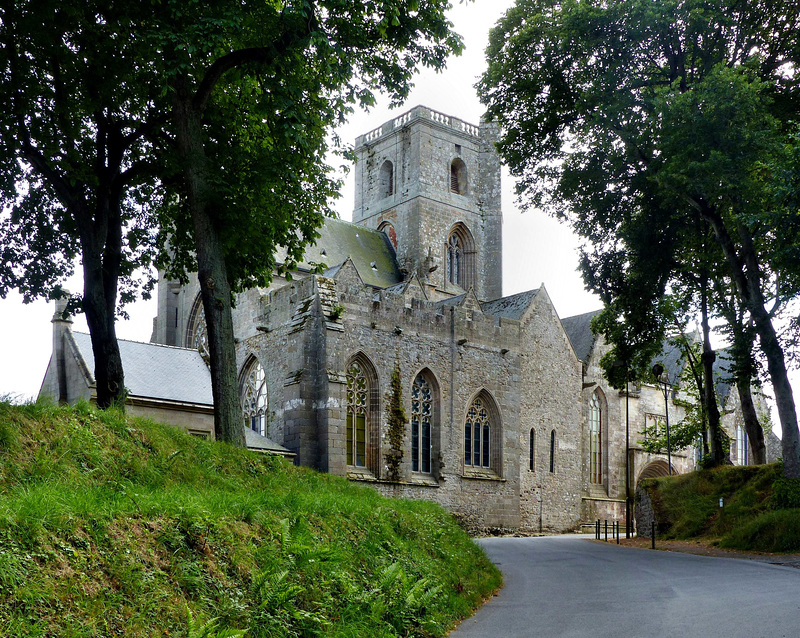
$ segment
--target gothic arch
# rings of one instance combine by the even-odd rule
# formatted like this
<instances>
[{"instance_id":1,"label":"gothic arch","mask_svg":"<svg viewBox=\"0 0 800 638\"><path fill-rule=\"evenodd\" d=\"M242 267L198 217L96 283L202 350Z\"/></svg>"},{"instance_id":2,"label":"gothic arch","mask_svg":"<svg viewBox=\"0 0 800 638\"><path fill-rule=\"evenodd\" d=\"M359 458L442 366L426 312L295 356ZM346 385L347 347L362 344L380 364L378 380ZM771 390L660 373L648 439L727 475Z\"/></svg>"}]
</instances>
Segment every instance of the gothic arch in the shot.
<instances>
[{"instance_id":1,"label":"gothic arch","mask_svg":"<svg viewBox=\"0 0 800 638\"><path fill-rule=\"evenodd\" d=\"M207 330L201 294L198 293L192 306L188 320L184 344L186 348L196 349L203 353L208 353Z\"/></svg>"},{"instance_id":2,"label":"gothic arch","mask_svg":"<svg viewBox=\"0 0 800 638\"><path fill-rule=\"evenodd\" d=\"M653 478L669 476L669 466L667 462L661 459L657 459L652 461L645 466L638 475L636 483L638 485L643 480L649 478ZM673 468L673 475L675 472Z\"/></svg>"},{"instance_id":3,"label":"gothic arch","mask_svg":"<svg viewBox=\"0 0 800 638\"><path fill-rule=\"evenodd\" d=\"M378 188L379 190L379 199L383 199L394 194L394 176L393 163L388 159L384 161L379 170Z\"/></svg>"},{"instance_id":4,"label":"gothic arch","mask_svg":"<svg viewBox=\"0 0 800 638\"><path fill-rule=\"evenodd\" d=\"M491 470L502 477L502 421L500 412L496 402L491 394L486 389L481 389L470 401L463 419L464 427L464 466L467 471L471 468L483 470Z\"/></svg>"},{"instance_id":5,"label":"gothic arch","mask_svg":"<svg viewBox=\"0 0 800 638\"><path fill-rule=\"evenodd\" d=\"M397 238L396 231L392 223L388 221L383 221L378 227L378 231L384 233L390 241L396 252L397 249Z\"/></svg>"},{"instance_id":6,"label":"gothic arch","mask_svg":"<svg viewBox=\"0 0 800 638\"><path fill-rule=\"evenodd\" d=\"M428 367L422 369L413 377L411 387L411 409L409 416L412 472L438 475L438 458L441 447L441 432L440 417L441 409L440 388L437 378Z\"/></svg>"},{"instance_id":7,"label":"gothic arch","mask_svg":"<svg viewBox=\"0 0 800 638\"><path fill-rule=\"evenodd\" d=\"M255 356L251 354L246 359L239 376L239 382L240 398L246 427L261 435L266 437L267 427L268 398L266 374L263 367Z\"/></svg>"},{"instance_id":8,"label":"gothic arch","mask_svg":"<svg viewBox=\"0 0 800 638\"><path fill-rule=\"evenodd\" d=\"M452 160L450 166L450 178L449 183L451 192L463 195L467 194L468 182L467 169L463 160L457 157Z\"/></svg>"},{"instance_id":9,"label":"gothic arch","mask_svg":"<svg viewBox=\"0 0 800 638\"><path fill-rule=\"evenodd\" d=\"M374 365L363 352L358 352L349 359L345 369L347 382L346 439L346 465L368 469L377 477L380 469L380 441L379 432L380 410L378 379Z\"/></svg>"},{"instance_id":10,"label":"gothic arch","mask_svg":"<svg viewBox=\"0 0 800 638\"><path fill-rule=\"evenodd\" d=\"M465 290L476 285L476 248L472 233L463 222L457 222L450 230L446 244L446 264L445 275L448 282L459 286Z\"/></svg>"}]
</instances>

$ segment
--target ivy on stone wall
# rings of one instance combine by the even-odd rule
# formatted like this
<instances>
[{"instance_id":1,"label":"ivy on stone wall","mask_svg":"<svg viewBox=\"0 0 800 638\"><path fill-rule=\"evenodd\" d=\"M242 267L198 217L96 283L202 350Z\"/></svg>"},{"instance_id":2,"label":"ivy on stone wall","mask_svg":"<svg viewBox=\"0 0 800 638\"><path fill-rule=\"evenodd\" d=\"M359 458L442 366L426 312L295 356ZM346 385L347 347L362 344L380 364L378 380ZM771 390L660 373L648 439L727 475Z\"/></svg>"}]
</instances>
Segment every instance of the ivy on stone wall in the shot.
<instances>
[{"instance_id":1,"label":"ivy on stone wall","mask_svg":"<svg viewBox=\"0 0 800 638\"><path fill-rule=\"evenodd\" d=\"M408 422L402 400L402 390L401 375L399 363L396 362L392 375L387 406L387 431L390 448L385 457L387 468L387 480L397 482L401 479L400 473L401 463L403 456L403 436Z\"/></svg>"}]
</instances>

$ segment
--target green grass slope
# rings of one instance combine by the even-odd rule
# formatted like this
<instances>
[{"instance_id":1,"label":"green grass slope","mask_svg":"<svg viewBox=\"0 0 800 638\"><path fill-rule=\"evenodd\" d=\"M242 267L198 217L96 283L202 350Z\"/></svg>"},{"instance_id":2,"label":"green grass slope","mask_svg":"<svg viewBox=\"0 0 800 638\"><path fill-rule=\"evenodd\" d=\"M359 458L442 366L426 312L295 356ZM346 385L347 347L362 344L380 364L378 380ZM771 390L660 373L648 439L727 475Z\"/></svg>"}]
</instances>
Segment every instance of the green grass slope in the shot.
<instances>
[{"instance_id":1,"label":"green grass slope","mask_svg":"<svg viewBox=\"0 0 800 638\"><path fill-rule=\"evenodd\" d=\"M443 508L428 503L385 499L369 488L291 465L275 457L260 455L191 437L174 428L112 412L99 412L85 404L70 408L38 403L19 407L0 402L0 636L127 637L182 636L214 638L245 635L249 638L292 636L442 636L456 620L467 615L502 582L498 572Z\"/></svg>"},{"instance_id":2,"label":"green grass slope","mask_svg":"<svg viewBox=\"0 0 800 638\"><path fill-rule=\"evenodd\" d=\"M766 552L800 552L800 481L782 479L782 466L778 464L757 466L726 466L677 476L645 480L642 486L649 495L659 523L658 536L668 539L707 539L724 548ZM723 498L723 508L718 504Z\"/></svg>"}]
</instances>

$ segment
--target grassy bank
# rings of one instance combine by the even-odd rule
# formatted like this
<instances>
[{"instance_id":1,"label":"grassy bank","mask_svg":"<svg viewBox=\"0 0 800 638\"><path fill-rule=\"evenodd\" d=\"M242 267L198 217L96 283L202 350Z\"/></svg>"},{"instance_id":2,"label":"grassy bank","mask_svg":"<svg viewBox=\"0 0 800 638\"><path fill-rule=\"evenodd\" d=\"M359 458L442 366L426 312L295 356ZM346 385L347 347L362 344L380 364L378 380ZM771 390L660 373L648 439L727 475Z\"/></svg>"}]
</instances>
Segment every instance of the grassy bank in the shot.
<instances>
[{"instance_id":1,"label":"grassy bank","mask_svg":"<svg viewBox=\"0 0 800 638\"><path fill-rule=\"evenodd\" d=\"M701 470L684 475L647 480L643 484L651 499L659 525L658 536L669 539L707 539L724 548L768 552L800 552L800 481L789 481L782 478L782 467L778 464L760 466L728 466L707 470Z\"/></svg>"},{"instance_id":2,"label":"grassy bank","mask_svg":"<svg viewBox=\"0 0 800 638\"><path fill-rule=\"evenodd\" d=\"M246 630L247 637L314 636L439 636L500 585L500 575L445 511L428 503L384 499L372 490L338 478L291 466L283 461L191 437L173 428L111 412L101 413L84 404L71 409L42 404L15 406L0 402L0 635L85 637L230 636L224 630Z\"/></svg>"}]
</instances>

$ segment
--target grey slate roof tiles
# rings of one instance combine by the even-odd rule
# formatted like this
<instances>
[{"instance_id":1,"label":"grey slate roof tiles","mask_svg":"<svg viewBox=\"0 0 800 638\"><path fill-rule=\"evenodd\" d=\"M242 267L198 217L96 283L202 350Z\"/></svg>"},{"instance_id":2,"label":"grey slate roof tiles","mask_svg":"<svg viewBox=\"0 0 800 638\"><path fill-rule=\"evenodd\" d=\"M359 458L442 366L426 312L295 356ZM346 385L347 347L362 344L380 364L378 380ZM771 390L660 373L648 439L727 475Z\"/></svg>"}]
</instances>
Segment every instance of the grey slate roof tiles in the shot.
<instances>
[{"instance_id":1,"label":"grey slate roof tiles","mask_svg":"<svg viewBox=\"0 0 800 638\"><path fill-rule=\"evenodd\" d=\"M596 338L591 329L591 320L602 311L597 310L586 313L570 317L564 318L561 321L578 359L585 364L589 364L588 363Z\"/></svg>"},{"instance_id":2,"label":"grey slate roof tiles","mask_svg":"<svg viewBox=\"0 0 800 638\"><path fill-rule=\"evenodd\" d=\"M213 405L210 371L197 350L118 339L125 377L125 384L132 396L205 405ZM89 370L93 372L95 367L90 336L84 333L71 332L74 341Z\"/></svg>"},{"instance_id":3,"label":"grey slate roof tiles","mask_svg":"<svg viewBox=\"0 0 800 638\"><path fill-rule=\"evenodd\" d=\"M481 305L483 313L508 318L519 320L529 306L539 289L534 289L486 302Z\"/></svg>"}]
</instances>

